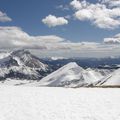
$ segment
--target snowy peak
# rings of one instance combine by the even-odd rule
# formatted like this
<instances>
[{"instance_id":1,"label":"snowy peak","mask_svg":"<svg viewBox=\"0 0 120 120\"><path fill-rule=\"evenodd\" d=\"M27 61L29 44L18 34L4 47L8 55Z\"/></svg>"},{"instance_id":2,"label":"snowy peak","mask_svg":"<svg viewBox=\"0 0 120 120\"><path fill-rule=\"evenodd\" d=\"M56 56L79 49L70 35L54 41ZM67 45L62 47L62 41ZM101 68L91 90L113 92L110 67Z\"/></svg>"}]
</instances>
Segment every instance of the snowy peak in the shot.
<instances>
[{"instance_id":1,"label":"snowy peak","mask_svg":"<svg viewBox=\"0 0 120 120\"><path fill-rule=\"evenodd\" d=\"M48 65L42 63L39 59L40 58L38 58L33 55L28 51L24 50L16 50L18 51L13 51L10 55L2 59L0 59L0 71L3 71L1 72L0 73L0 80L3 80L7 78L11 78L24 79L31 79L35 80L34 79L38 80L45 76L48 70Z\"/></svg>"},{"instance_id":2,"label":"snowy peak","mask_svg":"<svg viewBox=\"0 0 120 120\"><path fill-rule=\"evenodd\" d=\"M69 84L69 82L75 79L79 79L79 72L84 69L82 69L82 68L75 63L74 62L70 62L72 63L67 63L69 64L65 65L49 75L41 80L40 80L39 84L41 85L54 86L67 86L65 85Z\"/></svg>"},{"instance_id":3,"label":"snowy peak","mask_svg":"<svg viewBox=\"0 0 120 120\"><path fill-rule=\"evenodd\" d=\"M46 65L41 62L40 62L39 58L36 57L32 55L29 51L25 50L18 50L13 52L12 51L11 57L15 60L16 60L19 65L25 65L32 68L41 68L42 70L46 70L47 69L47 65Z\"/></svg>"},{"instance_id":4,"label":"snowy peak","mask_svg":"<svg viewBox=\"0 0 120 120\"><path fill-rule=\"evenodd\" d=\"M78 65L78 64L74 62L72 62L68 63L67 65L65 65L58 70L61 71L73 70L73 71L77 69L79 70L83 70L83 68Z\"/></svg>"},{"instance_id":5,"label":"snowy peak","mask_svg":"<svg viewBox=\"0 0 120 120\"><path fill-rule=\"evenodd\" d=\"M64 86L69 87L75 87L88 85L96 81L97 81L103 77L102 75L90 69L88 70L86 70L81 67L74 62L70 62L72 63L69 63L66 65L60 68L54 72L49 75L45 77L41 80L40 79L39 85L42 86L40 85L45 86L53 86L56 87L54 86L64 87L62 86L66 87Z\"/></svg>"}]
</instances>

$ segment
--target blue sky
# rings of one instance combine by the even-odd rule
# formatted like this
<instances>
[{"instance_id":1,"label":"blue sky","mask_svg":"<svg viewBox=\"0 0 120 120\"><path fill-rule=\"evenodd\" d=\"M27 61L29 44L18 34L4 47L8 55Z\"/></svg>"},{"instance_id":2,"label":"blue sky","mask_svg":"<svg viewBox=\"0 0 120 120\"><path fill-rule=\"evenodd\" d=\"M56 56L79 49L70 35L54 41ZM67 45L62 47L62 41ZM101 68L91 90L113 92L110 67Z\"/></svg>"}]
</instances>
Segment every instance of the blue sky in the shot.
<instances>
[{"instance_id":1,"label":"blue sky","mask_svg":"<svg viewBox=\"0 0 120 120\"><path fill-rule=\"evenodd\" d=\"M73 5L70 3L74 1L74 4L76 1L83 5L82 1L84 0L78 1L80 0L0 0L0 10L1 12L6 14L6 16L12 19L4 22L0 22L0 25L2 28L7 27L17 27L22 29L22 31L30 36L47 36L51 35L58 36L64 39L73 43L86 42L92 42L99 43L103 44L104 38L109 38L113 38L110 41L115 42L118 40L113 40L114 36L118 34L119 34L120 30L120 26L119 28L120 23L118 19L120 16L120 14L116 15L116 13L113 13L112 17L106 18L104 19L110 20L110 21L108 24L101 20L99 17L98 13L96 13L97 15L92 18L86 18L89 16L81 16L82 13L80 12L85 8L76 8L75 4ZM86 10L88 10L90 6L94 5L98 7L95 8L99 8L98 4L97 3L101 5L102 6L106 5L107 10L112 10L116 8L117 8L119 11L120 7L117 2L117 4L112 2L114 0L87 0L86 3L88 2L91 5L87 5ZM68 23L51 27L48 26L48 23L46 24L41 21L46 18L47 16L52 15L57 18L61 17L64 19L68 21ZM76 15L76 18L74 15L78 12L81 13ZM103 12L104 10L105 9L100 7L100 10L101 8ZM115 22L113 21L111 23L111 19L112 20L116 20ZM106 39L108 43L110 39ZM66 16L70 16L67 19ZM107 14L103 16L104 18ZM116 24L113 23L117 22L116 23Z\"/></svg>"},{"instance_id":2,"label":"blue sky","mask_svg":"<svg viewBox=\"0 0 120 120\"><path fill-rule=\"evenodd\" d=\"M102 42L103 38L107 37L112 36L120 31L120 28L113 30L107 30L98 28L95 26L91 25L91 23L90 22L75 20L71 20L68 25L55 27L56 28L49 28L42 23L41 20L46 16L50 14L52 14L58 16L62 16L71 15L74 13L73 10L66 10L56 9L57 6L62 5L67 5L69 4L71 0L0 0L0 9L3 13L4 12L13 19L13 21L5 23L0 23L1 26L17 26L22 28L23 30L31 35L49 35L54 34L65 38L69 40L77 42L82 41L93 41ZM96 0L91 0L91 2L96 2Z\"/></svg>"}]
</instances>

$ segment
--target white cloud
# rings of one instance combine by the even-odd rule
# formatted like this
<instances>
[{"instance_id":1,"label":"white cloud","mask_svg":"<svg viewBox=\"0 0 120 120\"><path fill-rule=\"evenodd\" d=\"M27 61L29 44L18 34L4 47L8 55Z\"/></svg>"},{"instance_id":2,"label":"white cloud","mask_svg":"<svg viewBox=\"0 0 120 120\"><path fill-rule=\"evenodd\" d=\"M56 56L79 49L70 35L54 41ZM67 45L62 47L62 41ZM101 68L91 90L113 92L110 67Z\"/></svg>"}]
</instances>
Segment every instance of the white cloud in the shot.
<instances>
[{"instance_id":1,"label":"white cloud","mask_svg":"<svg viewBox=\"0 0 120 120\"><path fill-rule=\"evenodd\" d=\"M109 38L104 38L104 43L109 44L120 44L120 34L118 34L114 36Z\"/></svg>"},{"instance_id":2,"label":"white cloud","mask_svg":"<svg viewBox=\"0 0 120 120\"><path fill-rule=\"evenodd\" d=\"M70 4L73 8L77 10L82 8L81 2L78 0L73 0Z\"/></svg>"},{"instance_id":3,"label":"white cloud","mask_svg":"<svg viewBox=\"0 0 120 120\"><path fill-rule=\"evenodd\" d=\"M55 7L57 8L55 9L61 9L62 11L69 10L69 6L65 5L60 5Z\"/></svg>"},{"instance_id":4,"label":"white cloud","mask_svg":"<svg viewBox=\"0 0 120 120\"><path fill-rule=\"evenodd\" d=\"M13 26L14 27L9 27L10 26L6 27L0 27L0 48L14 48L18 47L29 48L34 48L34 49L38 48L43 49L43 48L47 50L81 50L82 46L84 48L90 47L88 48L94 48L100 43L88 42L82 42L76 43L68 41L70 40L65 40L65 39L55 35L41 36L31 36L22 30L21 28Z\"/></svg>"},{"instance_id":5,"label":"white cloud","mask_svg":"<svg viewBox=\"0 0 120 120\"><path fill-rule=\"evenodd\" d=\"M72 42L60 37L55 35L41 36L31 36L22 30L21 28L13 26L14 27L9 27L9 26L7 27L0 27L0 48L2 49L6 48L7 49L21 48L25 48L34 50L39 49L40 54L41 54L44 56L46 56L47 53L48 57L51 53L60 54L64 56L69 56L67 57L73 56L71 57L77 56L75 57L81 56L86 57L102 57L109 55L119 55L120 49L120 44L108 44L104 43L88 42L77 42L79 43ZM118 34L113 38L120 38L120 34Z\"/></svg>"},{"instance_id":6,"label":"white cloud","mask_svg":"<svg viewBox=\"0 0 120 120\"><path fill-rule=\"evenodd\" d=\"M111 2L110 0L107 2L103 1L96 3L90 3L84 0L84 1L73 0L73 1L69 4L73 6L73 8L76 8L75 15L74 13L75 18L76 18L81 21L85 21L85 20L89 21L93 24L100 28L107 29L114 29L120 26L120 7L116 6L118 7L110 7L108 4L109 1L110 3ZM116 2L114 3L118 4L118 2ZM118 0L114 0L116 1ZM112 1L114 2L113 0Z\"/></svg>"},{"instance_id":7,"label":"white cloud","mask_svg":"<svg viewBox=\"0 0 120 120\"><path fill-rule=\"evenodd\" d=\"M7 14L0 11L0 22L8 22L13 20L11 18L7 16Z\"/></svg>"},{"instance_id":8,"label":"white cloud","mask_svg":"<svg viewBox=\"0 0 120 120\"><path fill-rule=\"evenodd\" d=\"M85 9L81 9L83 10L80 10L75 13L75 17L80 20L92 20L93 19L93 15L92 11Z\"/></svg>"},{"instance_id":9,"label":"white cloud","mask_svg":"<svg viewBox=\"0 0 120 120\"><path fill-rule=\"evenodd\" d=\"M119 40L115 38L105 38L104 41L104 43L109 44L116 44L120 43L120 40Z\"/></svg>"},{"instance_id":10,"label":"white cloud","mask_svg":"<svg viewBox=\"0 0 120 120\"><path fill-rule=\"evenodd\" d=\"M42 19L42 22L48 26L51 27L59 26L68 24L68 20L67 20L63 17L57 17L53 15L48 15L46 18Z\"/></svg>"},{"instance_id":11,"label":"white cloud","mask_svg":"<svg viewBox=\"0 0 120 120\"><path fill-rule=\"evenodd\" d=\"M19 28L17 27L0 27L0 48L5 48L10 47L10 48L14 46L14 47L18 44L16 43L20 43L19 46L22 45L26 44L22 41L27 41L29 38L29 36Z\"/></svg>"},{"instance_id":12,"label":"white cloud","mask_svg":"<svg viewBox=\"0 0 120 120\"><path fill-rule=\"evenodd\" d=\"M56 43L64 41L64 39L60 37L54 35L44 36L31 36L29 35L20 28L18 27L14 27L16 26L11 27L7 26L9 27L0 27L0 48L10 48L19 47L38 48L46 48L45 44L47 43L48 44Z\"/></svg>"},{"instance_id":13,"label":"white cloud","mask_svg":"<svg viewBox=\"0 0 120 120\"><path fill-rule=\"evenodd\" d=\"M110 6L110 7L114 7L119 6L120 8L120 0L101 0L103 4L106 4Z\"/></svg>"}]
</instances>

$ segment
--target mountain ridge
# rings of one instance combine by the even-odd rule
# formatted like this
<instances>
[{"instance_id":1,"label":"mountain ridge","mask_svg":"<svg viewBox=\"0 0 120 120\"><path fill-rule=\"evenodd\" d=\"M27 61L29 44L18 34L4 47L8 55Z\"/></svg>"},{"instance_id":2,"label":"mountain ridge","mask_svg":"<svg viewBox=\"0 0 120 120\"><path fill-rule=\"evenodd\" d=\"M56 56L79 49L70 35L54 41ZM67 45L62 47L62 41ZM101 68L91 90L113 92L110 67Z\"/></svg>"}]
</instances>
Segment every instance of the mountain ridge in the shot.
<instances>
[{"instance_id":1,"label":"mountain ridge","mask_svg":"<svg viewBox=\"0 0 120 120\"><path fill-rule=\"evenodd\" d=\"M86 70L81 67L74 62L70 62L72 63L67 63L69 64L65 65L52 73L45 77L40 80L37 84L39 84L36 86L43 86L58 87L75 87L86 86L93 83L93 82L98 81L105 76L103 76L103 75L99 73L92 70L93 69Z\"/></svg>"},{"instance_id":2,"label":"mountain ridge","mask_svg":"<svg viewBox=\"0 0 120 120\"><path fill-rule=\"evenodd\" d=\"M29 51L23 50L16 50L18 51L13 51L10 55L2 59L0 59L0 71L3 71L0 73L0 77L1 81L3 78L3 80L10 77L10 78L25 79L34 79L32 80L36 79L37 80L42 78L43 76L41 75L48 71L48 65L44 64L45 63L40 62L40 59L32 55Z\"/></svg>"}]
</instances>

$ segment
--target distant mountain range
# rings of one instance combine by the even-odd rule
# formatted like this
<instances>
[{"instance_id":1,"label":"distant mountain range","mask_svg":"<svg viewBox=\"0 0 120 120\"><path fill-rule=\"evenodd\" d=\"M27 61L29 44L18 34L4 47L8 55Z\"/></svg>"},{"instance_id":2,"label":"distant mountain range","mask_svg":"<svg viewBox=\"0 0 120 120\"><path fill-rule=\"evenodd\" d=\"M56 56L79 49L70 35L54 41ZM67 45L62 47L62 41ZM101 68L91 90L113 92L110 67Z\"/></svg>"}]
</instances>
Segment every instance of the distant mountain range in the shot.
<instances>
[{"instance_id":1,"label":"distant mountain range","mask_svg":"<svg viewBox=\"0 0 120 120\"><path fill-rule=\"evenodd\" d=\"M119 58L111 58L97 59L93 58L86 59L88 58L82 59L75 58L67 59L62 58L58 59L57 58L53 59L49 58L43 59L41 59L31 54L29 51L25 50L17 50L12 52L4 54L2 53L0 57L0 77L1 83L6 83L8 84L12 82L16 86L16 82L14 83L15 79L16 80L21 82L17 82L17 86L18 85L26 84L29 85L39 86L60 87L73 87L92 86L105 86L116 85L120 85L120 65L118 64L120 60ZM115 62L116 59L116 64Z\"/></svg>"},{"instance_id":2,"label":"distant mountain range","mask_svg":"<svg viewBox=\"0 0 120 120\"><path fill-rule=\"evenodd\" d=\"M57 69L63 66L64 65L65 65L71 62L75 62L80 66L84 68L85 68L85 69L90 67L91 68L107 69L116 69L120 68L120 57L116 57L100 58L64 58L60 57L60 59L56 57L54 60L53 57L51 58L45 58L43 59L45 63L46 62L47 64L54 65L52 66L57 68L55 69Z\"/></svg>"}]
</instances>

